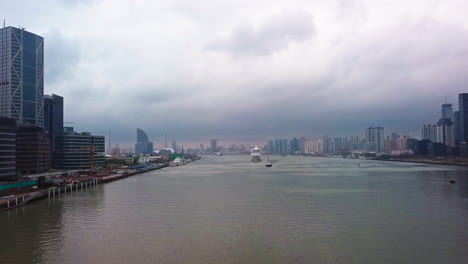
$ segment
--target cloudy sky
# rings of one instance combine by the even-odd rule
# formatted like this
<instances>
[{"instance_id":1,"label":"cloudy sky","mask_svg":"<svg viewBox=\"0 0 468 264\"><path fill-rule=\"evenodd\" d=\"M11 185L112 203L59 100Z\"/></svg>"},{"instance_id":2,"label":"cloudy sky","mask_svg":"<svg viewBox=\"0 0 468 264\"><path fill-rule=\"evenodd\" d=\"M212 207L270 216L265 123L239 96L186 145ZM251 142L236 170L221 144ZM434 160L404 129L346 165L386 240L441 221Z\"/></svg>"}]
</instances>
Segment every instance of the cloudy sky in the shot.
<instances>
[{"instance_id":1,"label":"cloudy sky","mask_svg":"<svg viewBox=\"0 0 468 264\"><path fill-rule=\"evenodd\" d=\"M65 121L73 121L77 130L105 134L111 129L114 141L129 146L136 140L136 126L146 130L152 140L160 144L165 135L187 144L206 143L211 138L217 138L222 142L263 142L266 137L363 135L365 128L372 125L383 125L387 133L394 131L417 136L422 124L436 122L440 111L440 104L446 101L457 104L457 94L468 90L468 0L327 0L200 0L196 1L180 0L0 0L0 17L5 17L7 25L21 26L46 38L46 93L65 96Z\"/></svg>"}]
</instances>

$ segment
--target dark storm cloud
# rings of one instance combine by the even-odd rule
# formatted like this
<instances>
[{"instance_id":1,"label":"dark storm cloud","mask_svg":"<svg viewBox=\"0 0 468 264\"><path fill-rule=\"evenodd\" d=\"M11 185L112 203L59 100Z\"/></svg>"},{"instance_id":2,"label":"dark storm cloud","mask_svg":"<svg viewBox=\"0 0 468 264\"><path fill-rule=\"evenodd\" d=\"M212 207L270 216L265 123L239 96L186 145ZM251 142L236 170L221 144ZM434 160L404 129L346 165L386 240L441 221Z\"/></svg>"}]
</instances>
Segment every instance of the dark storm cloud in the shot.
<instances>
[{"instance_id":1,"label":"dark storm cloud","mask_svg":"<svg viewBox=\"0 0 468 264\"><path fill-rule=\"evenodd\" d=\"M299 84L293 81L279 85L266 87L264 97L257 97L255 108L248 111L226 113L225 123L217 124L217 134L244 137L251 135L289 136L305 134L317 137L323 135L362 134L366 127L373 125L387 126L387 132L394 131L419 136L420 127L427 123L435 123L439 116L440 105L445 99L455 104L457 94L468 90L468 34L467 29L426 17L419 19L406 19L384 28L380 33L367 36L362 39L343 39L336 48L332 68L321 81L311 80L305 84Z\"/></svg>"},{"instance_id":2,"label":"dark storm cloud","mask_svg":"<svg viewBox=\"0 0 468 264\"><path fill-rule=\"evenodd\" d=\"M286 48L290 42L301 42L311 39L316 33L314 22L314 18L312 14L304 12L297 11L295 12L285 12L271 16L264 21L259 26L255 27L249 24L242 24L233 29L229 36L225 38L218 39L207 45L207 49L219 51L227 51L236 56L241 55L268 55Z\"/></svg>"}]
</instances>

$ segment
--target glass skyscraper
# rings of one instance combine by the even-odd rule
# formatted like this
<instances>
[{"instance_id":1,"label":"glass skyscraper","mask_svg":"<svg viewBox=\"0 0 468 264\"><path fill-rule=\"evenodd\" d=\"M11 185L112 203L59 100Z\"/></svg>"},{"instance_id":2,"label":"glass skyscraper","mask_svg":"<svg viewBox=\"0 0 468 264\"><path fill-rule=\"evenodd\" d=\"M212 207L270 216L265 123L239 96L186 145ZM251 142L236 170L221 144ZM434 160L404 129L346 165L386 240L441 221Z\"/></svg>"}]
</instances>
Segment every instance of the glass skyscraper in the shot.
<instances>
[{"instance_id":1,"label":"glass skyscraper","mask_svg":"<svg viewBox=\"0 0 468 264\"><path fill-rule=\"evenodd\" d=\"M137 129L137 142L135 145L135 152L137 155L144 154L144 155L153 153L153 142L150 142L148 137L147 135L142 129L138 128Z\"/></svg>"},{"instance_id":2,"label":"glass skyscraper","mask_svg":"<svg viewBox=\"0 0 468 264\"><path fill-rule=\"evenodd\" d=\"M468 142L468 93L463 93L459 94L459 138L460 142Z\"/></svg>"},{"instance_id":3,"label":"glass skyscraper","mask_svg":"<svg viewBox=\"0 0 468 264\"><path fill-rule=\"evenodd\" d=\"M53 151L55 148L56 143L55 141L56 137L62 133L63 133L63 120L64 112L63 97L54 94L52 95L44 95L44 126L45 130L48 134L49 139L51 144L50 145Z\"/></svg>"},{"instance_id":4,"label":"glass skyscraper","mask_svg":"<svg viewBox=\"0 0 468 264\"><path fill-rule=\"evenodd\" d=\"M44 127L44 104L43 100L44 94L44 42L43 38L22 28L8 27L0 28L0 116L12 118L21 124L31 124Z\"/></svg>"}]
</instances>

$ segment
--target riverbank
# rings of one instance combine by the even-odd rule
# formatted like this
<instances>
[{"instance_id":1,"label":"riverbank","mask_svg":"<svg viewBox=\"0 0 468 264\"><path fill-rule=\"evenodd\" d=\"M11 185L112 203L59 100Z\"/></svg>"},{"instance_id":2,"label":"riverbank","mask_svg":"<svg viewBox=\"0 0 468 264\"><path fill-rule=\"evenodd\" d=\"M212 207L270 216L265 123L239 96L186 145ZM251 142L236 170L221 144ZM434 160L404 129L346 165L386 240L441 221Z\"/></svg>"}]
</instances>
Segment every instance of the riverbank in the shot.
<instances>
[{"instance_id":1,"label":"riverbank","mask_svg":"<svg viewBox=\"0 0 468 264\"><path fill-rule=\"evenodd\" d=\"M144 173L165 168L169 166L169 162L155 166L146 166L143 168L139 167L131 171L126 171L116 172L105 176L81 178L69 178L73 183L59 185L38 190L37 187L31 186L23 190L21 194L8 195L0 198L0 212L26 205L28 202L48 197L53 197L63 195L68 192L72 192L93 187L101 184L119 180Z\"/></svg>"},{"instance_id":2,"label":"riverbank","mask_svg":"<svg viewBox=\"0 0 468 264\"><path fill-rule=\"evenodd\" d=\"M415 163L429 164L436 165L442 165L459 166L463 166L468 167L468 163L462 163L446 160L428 160L422 159L424 160L414 159L387 159L382 161L386 161L400 162Z\"/></svg>"}]
</instances>

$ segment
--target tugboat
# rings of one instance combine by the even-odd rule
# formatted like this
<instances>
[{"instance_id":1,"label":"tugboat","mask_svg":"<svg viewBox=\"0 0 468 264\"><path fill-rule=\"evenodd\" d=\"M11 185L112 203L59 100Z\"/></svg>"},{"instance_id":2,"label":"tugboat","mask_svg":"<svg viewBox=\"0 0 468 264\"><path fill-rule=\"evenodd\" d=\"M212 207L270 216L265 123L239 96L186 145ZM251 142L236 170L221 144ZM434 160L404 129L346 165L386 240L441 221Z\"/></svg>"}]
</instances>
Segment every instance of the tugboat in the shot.
<instances>
[{"instance_id":1,"label":"tugboat","mask_svg":"<svg viewBox=\"0 0 468 264\"><path fill-rule=\"evenodd\" d=\"M265 165L265 167L272 167L272 163L270 161L268 156L268 159Z\"/></svg>"}]
</instances>

